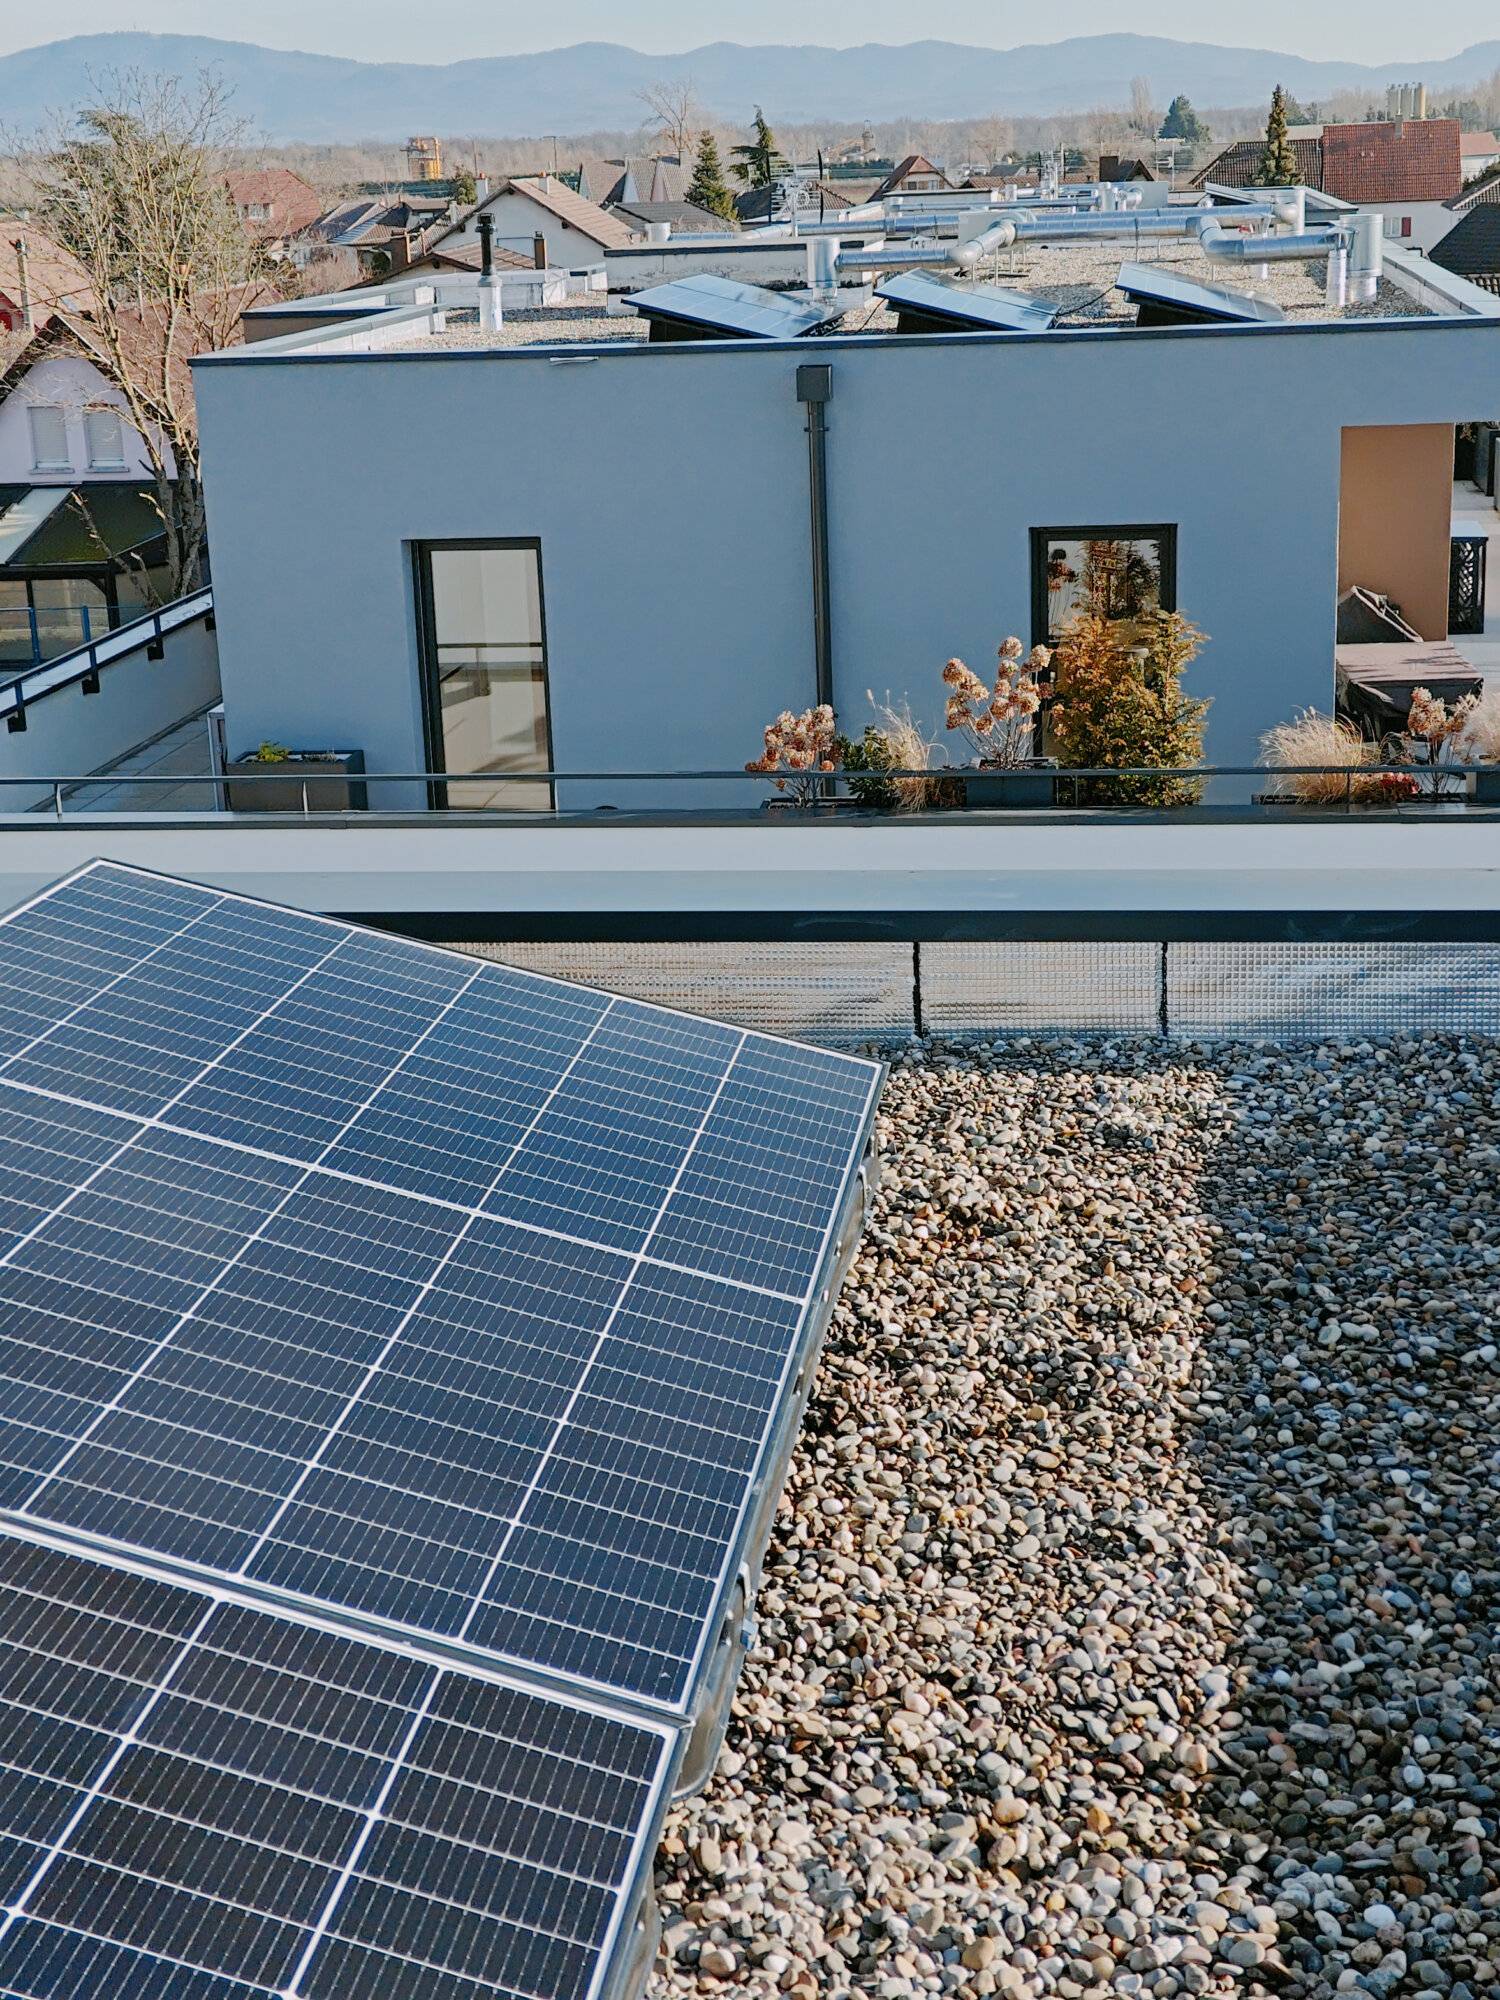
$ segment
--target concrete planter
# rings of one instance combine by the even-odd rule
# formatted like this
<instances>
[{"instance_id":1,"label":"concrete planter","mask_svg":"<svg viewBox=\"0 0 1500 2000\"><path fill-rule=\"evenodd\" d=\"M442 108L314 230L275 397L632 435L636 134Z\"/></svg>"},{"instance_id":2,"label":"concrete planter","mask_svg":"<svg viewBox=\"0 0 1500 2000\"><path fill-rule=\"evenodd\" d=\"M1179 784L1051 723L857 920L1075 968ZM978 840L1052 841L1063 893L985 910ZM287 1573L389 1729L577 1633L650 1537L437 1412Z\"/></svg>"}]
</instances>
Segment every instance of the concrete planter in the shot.
<instances>
[{"instance_id":1,"label":"concrete planter","mask_svg":"<svg viewBox=\"0 0 1500 2000\"><path fill-rule=\"evenodd\" d=\"M282 762L269 763L250 757L229 760L224 769L227 809L234 812L299 813L305 809L317 811L363 810L367 803L366 785L357 781L365 771L363 751L294 752Z\"/></svg>"},{"instance_id":2,"label":"concrete planter","mask_svg":"<svg viewBox=\"0 0 1500 2000\"><path fill-rule=\"evenodd\" d=\"M1035 759L1024 765L1004 769L982 770L976 775L965 774L961 780L967 809L978 811L1009 810L1046 810L1056 803L1056 762L1051 759Z\"/></svg>"},{"instance_id":3,"label":"concrete planter","mask_svg":"<svg viewBox=\"0 0 1500 2000\"><path fill-rule=\"evenodd\" d=\"M1500 764L1476 769L1471 775L1471 797L1474 803L1490 806L1500 806Z\"/></svg>"}]
</instances>

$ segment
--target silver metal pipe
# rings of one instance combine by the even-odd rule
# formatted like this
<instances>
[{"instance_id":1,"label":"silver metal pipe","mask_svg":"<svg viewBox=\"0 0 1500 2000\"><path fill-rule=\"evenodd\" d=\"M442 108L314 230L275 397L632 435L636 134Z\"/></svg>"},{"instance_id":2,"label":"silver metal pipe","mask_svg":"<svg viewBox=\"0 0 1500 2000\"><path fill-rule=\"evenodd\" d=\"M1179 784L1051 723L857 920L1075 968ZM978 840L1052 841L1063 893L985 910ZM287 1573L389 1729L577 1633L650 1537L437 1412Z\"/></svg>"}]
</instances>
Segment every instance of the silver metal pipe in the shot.
<instances>
[{"instance_id":1,"label":"silver metal pipe","mask_svg":"<svg viewBox=\"0 0 1500 2000\"><path fill-rule=\"evenodd\" d=\"M1300 235L1242 234L1216 227L1200 231L1199 247L1209 259L1252 264L1266 264L1284 261L1310 261L1330 256L1346 242L1343 233L1335 229L1307 232Z\"/></svg>"}]
</instances>

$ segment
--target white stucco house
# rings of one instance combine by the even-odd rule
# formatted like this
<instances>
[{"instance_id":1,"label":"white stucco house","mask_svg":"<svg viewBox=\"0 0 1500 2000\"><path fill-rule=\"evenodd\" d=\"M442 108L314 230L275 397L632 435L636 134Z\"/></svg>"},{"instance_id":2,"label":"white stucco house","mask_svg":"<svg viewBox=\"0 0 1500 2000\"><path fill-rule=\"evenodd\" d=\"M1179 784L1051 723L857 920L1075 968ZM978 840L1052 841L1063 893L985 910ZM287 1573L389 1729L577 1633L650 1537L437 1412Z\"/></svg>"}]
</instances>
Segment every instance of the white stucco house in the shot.
<instances>
[{"instance_id":1,"label":"white stucco house","mask_svg":"<svg viewBox=\"0 0 1500 2000\"><path fill-rule=\"evenodd\" d=\"M153 498L155 475L142 437L132 423L125 398L78 345L70 328L57 318L46 331L16 345L0 374L0 668L22 666L54 657L137 615L153 592L151 572L160 559L161 519Z\"/></svg>"},{"instance_id":2,"label":"white stucco house","mask_svg":"<svg viewBox=\"0 0 1500 2000\"><path fill-rule=\"evenodd\" d=\"M439 251L478 240L478 221L481 214L491 217L495 247L532 259L538 238L545 246L544 262L553 268L574 270L600 264L606 249L628 245L644 233L583 197L556 176L503 179L450 230L437 237L428 247Z\"/></svg>"}]
</instances>

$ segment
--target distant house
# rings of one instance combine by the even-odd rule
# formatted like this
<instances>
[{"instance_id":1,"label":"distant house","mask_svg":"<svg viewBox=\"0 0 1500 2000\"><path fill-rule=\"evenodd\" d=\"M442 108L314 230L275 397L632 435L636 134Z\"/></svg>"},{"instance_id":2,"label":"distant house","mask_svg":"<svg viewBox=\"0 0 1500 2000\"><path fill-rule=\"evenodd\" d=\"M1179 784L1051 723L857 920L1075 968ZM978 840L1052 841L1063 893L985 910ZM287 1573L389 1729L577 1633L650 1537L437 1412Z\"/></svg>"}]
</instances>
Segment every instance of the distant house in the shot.
<instances>
[{"instance_id":1,"label":"distant house","mask_svg":"<svg viewBox=\"0 0 1500 2000\"><path fill-rule=\"evenodd\" d=\"M858 205L866 197L857 190L857 184L844 183L837 185L824 181L807 182L805 205L797 212L808 215L840 213ZM779 186L746 189L734 196L736 216L744 224L766 223L782 213L783 189ZM851 193L851 184L857 191Z\"/></svg>"},{"instance_id":2,"label":"distant house","mask_svg":"<svg viewBox=\"0 0 1500 2000\"><path fill-rule=\"evenodd\" d=\"M139 614L146 601L151 571L164 559L163 524L154 502L154 479L142 439L131 423L124 398L77 342L85 322L54 315L46 331L16 340L0 370L0 672L25 667L63 653Z\"/></svg>"},{"instance_id":3,"label":"distant house","mask_svg":"<svg viewBox=\"0 0 1500 2000\"><path fill-rule=\"evenodd\" d=\"M327 208L326 198L290 169L280 167L231 172L224 177L234 207L247 231L272 258L287 257L291 243L320 220Z\"/></svg>"},{"instance_id":4,"label":"distant house","mask_svg":"<svg viewBox=\"0 0 1500 2000\"><path fill-rule=\"evenodd\" d=\"M1497 173L1493 200L1475 202L1431 253L1432 262L1493 292L1500 293L1500 173Z\"/></svg>"},{"instance_id":5,"label":"distant house","mask_svg":"<svg viewBox=\"0 0 1500 2000\"><path fill-rule=\"evenodd\" d=\"M1153 168L1139 157L1102 154L1100 158L1098 177L1099 182L1121 184L1136 182L1155 182L1158 177Z\"/></svg>"},{"instance_id":6,"label":"distant house","mask_svg":"<svg viewBox=\"0 0 1500 2000\"><path fill-rule=\"evenodd\" d=\"M84 266L37 228L13 216L0 216L0 333L29 333L43 331L57 311L85 311L92 305L92 287Z\"/></svg>"},{"instance_id":7,"label":"distant house","mask_svg":"<svg viewBox=\"0 0 1500 2000\"><path fill-rule=\"evenodd\" d=\"M683 234L720 233L736 226L721 217L689 201L662 201L617 202L611 211L640 233L648 233L653 226L667 226L674 236Z\"/></svg>"},{"instance_id":8,"label":"distant house","mask_svg":"<svg viewBox=\"0 0 1500 2000\"><path fill-rule=\"evenodd\" d=\"M547 264L558 269L584 268L601 262L604 249L623 247L641 238L645 229L585 198L556 176L502 178L488 196L432 241L431 248L449 250L458 242L478 238L478 216L486 213L493 219L495 244L529 257L538 238L543 242Z\"/></svg>"},{"instance_id":9,"label":"distant house","mask_svg":"<svg viewBox=\"0 0 1500 2000\"><path fill-rule=\"evenodd\" d=\"M299 236L291 251L293 261L302 266L313 259L320 247L353 252L364 276L382 276L390 269L403 267L451 225L457 213L455 204L441 197L402 196L355 197L336 204Z\"/></svg>"},{"instance_id":10,"label":"distant house","mask_svg":"<svg viewBox=\"0 0 1500 2000\"><path fill-rule=\"evenodd\" d=\"M673 157L636 156L611 159L584 159L569 178L580 195L602 208L646 202L679 201L685 199L688 177L680 161Z\"/></svg>"},{"instance_id":11,"label":"distant house","mask_svg":"<svg viewBox=\"0 0 1500 2000\"><path fill-rule=\"evenodd\" d=\"M901 161L875 190L872 199L880 199L892 194L938 192L953 186L941 169L922 155L910 155Z\"/></svg>"},{"instance_id":12,"label":"distant house","mask_svg":"<svg viewBox=\"0 0 1500 2000\"><path fill-rule=\"evenodd\" d=\"M1464 187L1460 121L1449 119L1379 121L1314 127L1291 139L1301 184L1363 210L1382 213L1387 236L1417 249L1430 250L1454 224L1448 204ZM1195 176L1193 185L1246 188L1258 185L1263 140L1241 140L1223 151Z\"/></svg>"},{"instance_id":13,"label":"distant house","mask_svg":"<svg viewBox=\"0 0 1500 2000\"><path fill-rule=\"evenodd\" d=\"M1463 133L1461 137L1461 153L1464 178L1468 182L1486 174L1500 164L1500 137L1492 131Z\"/></svg>"}]
</instances>

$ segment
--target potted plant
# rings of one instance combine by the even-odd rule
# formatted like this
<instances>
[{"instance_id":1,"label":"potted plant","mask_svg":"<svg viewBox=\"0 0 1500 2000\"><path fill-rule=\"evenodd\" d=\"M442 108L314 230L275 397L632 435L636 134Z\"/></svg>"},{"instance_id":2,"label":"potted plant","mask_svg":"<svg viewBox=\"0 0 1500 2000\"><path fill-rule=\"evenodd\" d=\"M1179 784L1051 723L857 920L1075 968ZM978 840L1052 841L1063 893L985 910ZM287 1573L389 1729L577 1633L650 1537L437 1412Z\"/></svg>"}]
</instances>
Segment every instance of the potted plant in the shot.
<instances>
[{"instance_id":1,"label":"potted plant","mask_svg":"<svg viewBox=\"0 0 1500 2000\"><path fill-rule=\"evenodd\" d=\"M1428 764L1432 773L1417 780L1425 796L1437 799L1460 797L1467 789L1463 775L1443 768L1463 759L1456 744L1468 729L1478 704L1476 695L1463 696L1450 710L1445 700L1435 696L1425 687L1417 687L1413 693L1406 729L1406 745L1410 762Z\"/></svg>"},{"instance_id":2,"label":"potted plant","mask_svg":"<svg viewBox=\"0 0 1500 2000\"><path fill-rule=\"evenodd\" d=\"M995 685L990 689L961 659L949 659L941 675L949 691L945 718L948 731L959 734L975 753L972 763L982 775L961 780L970 809L1045 809L1055 800L1055 761L1033 755L1036 718L1043 702L1039 676L1047 670L1052 656L1040 645L1026 658L1021 640L1011 635L999 647Z\"/></svg>"},{"instance_id":3,"label":"potted plant","mask_svg":"<svg viewBox=\"0 0 1500 2000\"><path fill-rule=\"evenodd\" d=\"M1204 721L1210 703L1186 696L1181 678L1202 647L1205 636L1178 612L1145 611L1127 624L1084 612L1070 624L1053 656L1053 690L1047 714L1049 737L1062 754L1062 767L1143 770L1189 768L1202 762ZM1194 780L1133 778L1076 781L1079 804L1159 808L1197 803L1201 788Z\"/></svg>"},{"instance_id":4,"label":"potted plant","mask_svg":"<svg viewBox=\"0 0 1500 2000\"><path fill-rule=\"evenodd\" d=\"M780 805L792 810L811 810L831 801L831 788L825 780L838 772L841 752L833 708L822 704L797 714L784 710L765 731L763 756L746 764L747 773L771 776L781 800L766 802L773 808Z\"/></svg>"},{"instance_id":5,"label":"potted plant","mask_svg":"<svg viewBox=\"0 0 1500 2000\"><path fill-rule=\"evenodd\" d=\"M326 811L361 810L366 806L366 785L355 781L364 773L364 752L355 750L298 751L273 741L264 741L252 752L227 761L224 772L227 810L238 812L299 812L305 809Z\"/></svg>"},{"instance_id":6,"label":"potted plant","mask_svg":"<svg viewBox=\"0 0 1500 2000\"><path fill-rule=\"evenodd\" d=\"M867 699L879 720L866 726L861 739L839 738L840 762L853 803L867 812L904 814L964 807L963 780L939 772L930 777L923 774L933 769L935 742L924 733L905 698L898 703L888 694L881 702L867 689Z\"/></svg>"},{"instance_id":7,"label":"potted plant","mask_svg":"<svg viewBox=\"0 0 1500 2000\"><path fill-rule=\"evenodd\" d=\"M1500 805L1500 691L1488 690L1481 694L1470 710L1457 737L1455 746L1460 762L1480 767L1472 772L1469 780L1471 795L1476 804Z\"/></svg>"},{"instance_id":8,"label":"potted plant","mask_svg":"<svg viewBox=\"0 0 1500 2000\"><path fill-rule=\"evenodd\" d=\"M1377 766L1377 746L1363 737L1351 721L1308 708L1262 735L1259 762L1275 768L1264 797L1269 802L1321 807L1399 805L1420 795L1417 780L1409 773L1382 770Z\"/></svg>"}]
</instances>

